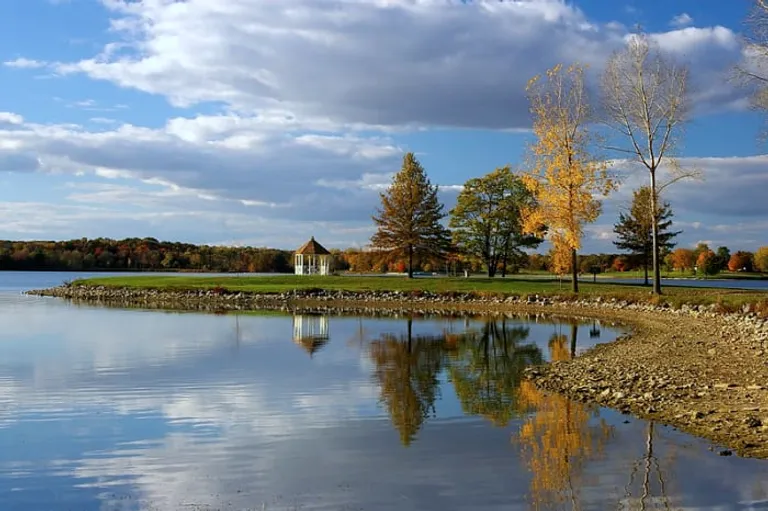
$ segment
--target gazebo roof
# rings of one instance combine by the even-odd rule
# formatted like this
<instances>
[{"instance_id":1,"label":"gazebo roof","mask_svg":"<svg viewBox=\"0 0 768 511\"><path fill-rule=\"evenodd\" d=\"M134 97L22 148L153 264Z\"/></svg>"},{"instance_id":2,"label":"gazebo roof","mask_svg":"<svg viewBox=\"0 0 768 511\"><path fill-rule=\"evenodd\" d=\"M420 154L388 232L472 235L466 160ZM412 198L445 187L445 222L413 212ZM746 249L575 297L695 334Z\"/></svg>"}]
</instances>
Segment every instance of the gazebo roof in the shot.
<instances>
[{"instance_id":1,"label":"gazebo roof","mask_svg":"<svg viewBox=\"0 0 768 511\"><path fill-rule=\"evenodd\" d=\"M313 236L311 239L299 248L296 252L296 254L311 255L330 255L329 251L315 240Z\"/></svg>"}]
</instances>

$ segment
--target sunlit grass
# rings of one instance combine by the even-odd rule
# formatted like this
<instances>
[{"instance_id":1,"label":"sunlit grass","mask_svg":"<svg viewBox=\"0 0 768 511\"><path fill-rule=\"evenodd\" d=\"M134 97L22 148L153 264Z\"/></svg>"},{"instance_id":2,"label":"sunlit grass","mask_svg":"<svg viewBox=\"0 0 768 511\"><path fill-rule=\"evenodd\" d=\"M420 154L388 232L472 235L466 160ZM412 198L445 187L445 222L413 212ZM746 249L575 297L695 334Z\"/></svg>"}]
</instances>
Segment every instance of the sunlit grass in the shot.
<instances>
[{"instance_id":1,"label":"sunlit grass","mask_svg":"<svg viewBox=\"0 0 768 511\"><path fill-rule=\"evenodd\" d=\"M326 277L285 275L269 276L221 276L213 277L159 276L158 275L95 278L75 281L74 285L94 285L165 290L207 290L216 288L233 292L282 293L297 290L315 289L357 291L400 291L411 292L426 291L440 293L464 293L471 292L483 295L503 296L556 295L565 298L576 298L570 291L570 284L565 282L508 278L503 279L475 278L470 279L439 277L409 279L401 277L365 276L330 276ZM580 282L581 296L613 298L635 302L668 303L675 306L685 303L692 304L720 304L727 308L735 308L744 304L768 301L768 292L731 289L672 286L665 287L663 297L654 297L649 288L643 286L603 282L596 283Z\"/></svg>"}]
</instances>

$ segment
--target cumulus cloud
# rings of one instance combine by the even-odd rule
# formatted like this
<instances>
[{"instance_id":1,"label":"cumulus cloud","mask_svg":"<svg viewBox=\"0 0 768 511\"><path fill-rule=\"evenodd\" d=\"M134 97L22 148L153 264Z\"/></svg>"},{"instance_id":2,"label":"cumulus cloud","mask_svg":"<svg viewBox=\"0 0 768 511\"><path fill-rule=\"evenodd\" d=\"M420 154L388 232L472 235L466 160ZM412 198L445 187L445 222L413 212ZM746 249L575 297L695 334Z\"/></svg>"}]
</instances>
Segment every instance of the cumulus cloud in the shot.
<instances>
[{"instance_id":1,"label":"cumulus cloud","mask_svg":"<svg viewBox=\"0 0 768 511\"><path fill-rule=\"evenodd\" d=\"M108 42L98 55L72 62L47 63L23 58L4 63L11 67L48 67L62 75L77 74L165 97L176 106L204 106L206 114L173 117L153 128L121 123L119 114L91 118L89 125L29 123L16 113L0 113L0 171L60 173L124 182L66 190L66 205L58 204L64 222L55 233L39 211L6 225L5 236L14 237L36 230L58 238L81 229L92 232L96 216L114 219L98 236L130 231L137 236L153 219L141 215L157 212L167 229L152 228L174 239L207 227L211 231L191 239L235 240L291 247L317 228L330 233L324 243L341 246L365 243L372 229L370 216L405 147L398 137L404 132L438 126L527 130L531 126L524 90L528 78L554 64L579 60L591 66L592 79L599 73L609 53L626 43L630 31L619 22L596 23L571 3L555 0L486 1L432 0L337 0L278 3L255 0L160 2L102 0L112 17ZM742 55L738 36L729 28L688 26L650 35L664 52L691 66L696 113L745 107L744 96L724 80L724 74ZM720 184L712 179L681 194L679 212L701 215L695 203ZM449 209L467 174L444 182L434 175ZM82 109L120 111L124 106L81 99L60 101ZM760 178L746 171L722 187L732 194ZM594 229L594 248L610 246L606 229ZM722 205L720 225L739 207ZM741 162L724 162L723 172L733 164L755 168L755 161ZM19 226L15 236L8 225ZM183 224L195 217L195 226Z\"/></svg>"},{"instance_id":2,"label":"cumulus cloud","mask_svg":"<svg viewBox=\"0 0 768 511\"><path fill-rule=\"evenodd\" d=\"M97 57L56 65L60 73L83 73L93 78L167 97L174 105L185 106L214 102L245 113L281 108L300 118L317 117L340 125L393 126L445 126L526 129L530 125L524 87L530 77L559 62L583 61L599 71L610 52L624 44L627 28L615 23L601 24L591 21L576 6L559 0L481 1L394 0L386 2L370 0L301 1L277 4L254 0L163 2L131 2L116 0L104 3L113 12L112 29L121 36L109 43ZM711 79L713 72L727 70L739 55L734 32L720 27L712 31L679 31L662 39L671 50L686 52L692 66Z\"/></svg>"},{"instance_id":3,"label":"cumulus cloud","mask_svg":"<svg viewBox=\"0 0 768 511\"><path fill-rule=\"evenodd\" d=\"M692 17L687 13L682 13L672 18L670 22L671 26L680 28L685 27L692 25L694 21Z\"/></svg>"}]
</instances>

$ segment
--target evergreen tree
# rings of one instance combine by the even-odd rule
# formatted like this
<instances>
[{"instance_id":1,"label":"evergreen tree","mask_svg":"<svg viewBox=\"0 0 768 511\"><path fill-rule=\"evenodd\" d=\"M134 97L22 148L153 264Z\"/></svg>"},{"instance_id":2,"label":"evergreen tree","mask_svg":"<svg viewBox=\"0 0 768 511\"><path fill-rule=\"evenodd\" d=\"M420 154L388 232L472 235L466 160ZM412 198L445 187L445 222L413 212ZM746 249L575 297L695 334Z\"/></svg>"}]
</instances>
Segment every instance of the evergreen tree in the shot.
<instances>
[{"instance_id":1,"label":"evergreen tree","mask_svg":"<svg viewBox=\"0 0 768 511\"><path fill-rule=\"evenodd\" d=\"M643 186L633 192L633 200L628 214L620 213L619 220L614 226L614 231L618 237L618 241L613 241L617 248L627 251L634 255L641 257L644 270L645 285L648 285L648 271L653 251L653 218L651 212L651 187ZM658 245L662 253L670 251L676 245L672 240L681 232L670 231L673 213L668 203L662 203L658 208L657 220L658 232Z\"/></svg>"},{"instance_id":2,"label":"evergreen tree","mask_svg":"<svg viewBox=\"0 0 768 511\"><path fill-rule=\"evenodd\" d=\"M533 207L535 201L531 193L520 179L506 166L484 176L468 180L458 197L456 206L451 212L450 226L453 230L454 240L464 254L481 259L486 265L489 277L494 277L500 264L505 271L509 259L521 256L521 247L536 247L543 241L535 236L523 234L521 210L526 207Z\"/></svg>"},{"instance_id":3,"label":"evergreen tree","mask_svg":"<svg viewBox=\"0 0 768 511\"><path fill-rule=\"evenodd\" d=\"M408 277L412 279L414 257L444 257L450 243L448 230L441 224L441 220L446 216L437 195L438 189L436 185L432 185L423 168L413 154L409 152L404 156L402 168L394 177L392 183L385 193L381 193L381 205L373 219L377 226L377 231L371 239L373 246L399 256L405 256L408 261Z\"/></svg>"}]
</instances>

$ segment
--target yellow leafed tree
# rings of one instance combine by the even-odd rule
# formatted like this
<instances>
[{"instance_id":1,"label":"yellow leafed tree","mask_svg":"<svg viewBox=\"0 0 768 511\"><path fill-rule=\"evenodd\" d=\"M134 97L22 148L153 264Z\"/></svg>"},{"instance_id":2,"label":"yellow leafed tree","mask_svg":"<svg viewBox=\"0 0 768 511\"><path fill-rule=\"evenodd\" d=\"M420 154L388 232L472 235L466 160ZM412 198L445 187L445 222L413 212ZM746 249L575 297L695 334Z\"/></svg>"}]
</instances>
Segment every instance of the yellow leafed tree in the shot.
<instances>
[{"instance_id":1,"label":"yellow leafed tree","mask_svg":"<svg viewBox=\"0 0 768 511\"><path fill-rule=\"evenodd\" d=\"M594 196L606 196L615 186L608 174L607 164L592 155L593 137L588 128L592 116L584 83L584 68L576 64L567 68L558 65L548 71L544 77L535 76L527 86L533 120L533 129L536 139L529 149L529 170L523 175L524 182L537 199L537 207L526 209L523 213L525 231L532 234L549 236L556 253L570 253L570 269L573 277L573 291L578 292L578 275L577 252L580 248L584 225L596 221L601 211L601 203Z\"/></svg>"}]
</instances>

